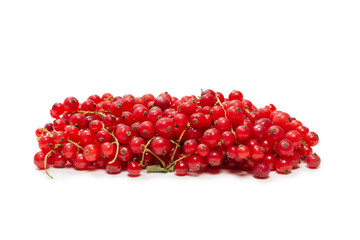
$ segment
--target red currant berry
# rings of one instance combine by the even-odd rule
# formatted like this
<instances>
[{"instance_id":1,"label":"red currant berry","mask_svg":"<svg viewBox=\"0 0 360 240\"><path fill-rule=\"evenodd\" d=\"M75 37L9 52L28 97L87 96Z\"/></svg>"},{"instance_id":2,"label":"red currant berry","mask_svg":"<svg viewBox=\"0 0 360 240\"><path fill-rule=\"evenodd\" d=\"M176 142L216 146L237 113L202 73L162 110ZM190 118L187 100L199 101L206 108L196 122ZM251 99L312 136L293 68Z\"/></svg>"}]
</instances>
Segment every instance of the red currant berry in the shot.
<instances>
[{"instance_id":1,"label":"red currant berry","mask_svg":"<svg viewBox=\"0 0 360 240\"><path fill-rule=\"evenodd\" d=\"M129 145L130 151L134 154L141 154L145 148L146 142L143 138L139 137L133 137L131 141L130 140Z\"/></svg>"},{"instance_id":2,"label":"red currant berry","mask_svg":"<svg viewBox=\"0 0 360 240\"><path fill-rule=\"evenodd\" d=\"M94 133L89 130L84 130L79 132L80 141L81 145L85 146L86 145L95 143L96 138Z\"/></svg>"},{"instance_id":3,"label":"red currant berry","mask_svg":"<svg viewBox=\"0 0 360 240\"><path fill-rule=\"evenodd\" d=\"M232 106L226 110L226 115L227 117L233 124L241 122L244 118L244 116L243 112L240 107Z\"/></svg>"},{"instance_id":4,"label":"red currant berry","mask_svg":"<svg viewBox=\"0 0 360 240\"><path fill-rule=\"evenodd\" d=\"M68 112L72 112L77 111L79 107L79 103L77 99L73 97L69 97L65 99L63 103L64 110Z\"/></svg>"},{"instance_id":5,"label":"red currant berry","mask_svg":"<svg viewBox=\"0 0 360 240\"><path fill-rule=\"evenodd\" d=\"M83 152L84 156L87 161L92 162L96 161L100 156L100 150L98 146L94 144L90 144L85 146Z\"/></svg>"},{"instance_id":6,"label":"red currant berry","mask_svg":"<svg viewBox=\"0 0 360 240\"><path fill-rule=\"evenodd\" d=\"M286 139L290 141L293 145L294 149L296 149L300 147L302 140L301 134L297 131L296 130L292 130L288 132L287 132L284 137L284 139Z\"/></svg>"},{"instance_id":7,"label":"red currant berry","mask_svg":"<svg viewBox=\"0 0 360 240\"><path fill-rule=\"evenodd\" d=\"M120 144L125 144L129 143L134 135L134 133L130 127L125 125L116 129L115 134L116 137Z\"/></svg>"},{"instance_id":8,"label":"red currant berry","mask_svg":"<svg viewBox=\"0 0 360 240\"><path fill-rule=\"evenodd\" d=\"M268 140L270 144L275 144L282 139L283 139L284 135L284 130L279 126L273 125L266 131L267 139Z\"/></svg>"},{"instance_id":9,"label":"red currant berry","mask_svg":"<svg viewBox=\"0 0 360 240\"><path fill-rule=\"evenodd\" d=\"M42 135L38 141L39 148L46 153L50 151L55 148L53 141L51 137L46 135Z\"/></svg>"},{"instance_id":10,"label":"red currant berry","mask_svg":"<svg viewBox=\"0 0 360 240\"><path fill-rule=\"evenodd\" d=\"M213 147L217 145L219 142L221 138L220 132L216 129L215 128L211 128L207 130L206 130L203 135L202 138L203 143L209 146L209 147Z\"/></svg>"},{"instance_id":11,"label":"red currant berry","mask_svg":"<svg viewBox=\"0 0 360 240\"><path fill-rule=\"evenodd\" d=\"M226 131L230 131L232 127L231 123L229 119L224 117L221 117L215 121L214 122L214 127L222 133L222 132Z\"/></svg>"},{"instance_id":12,"label":"red currant berry","mask_svg":"<svg viewBox=\"0 0 360 240\"><path fill-rule=\"evenodd\" d=\"M222 145L225 147L227 147L231 145L235 144L236 140L235 135L230 131L224 131L221 135L221 140L220 140Z\"/></svg>"},{"instance_id":13,"label":"red currant berry","mask_svg":"<svg viewBox=\"0 0 360 240\"><path fill-rule=\"evenodd\" d=\"M105 168L107 173L112 174L117 174L121 172L122 166L122 162L121 162L117 160L113 161L111 161L107 163Z\"/></svg>"},{"instance_id":14,"label":"red currant berry","mask_svg":"<svg viewBox=\"0 0 360 240\"><path fill-rule=\"evenodd\" d=\"M312 147L317 145L319 142L319 136L314 132L309 132L305 135L304 140L305 142Z\"/></svg>"},{"instance_id":15,"label":"red currant berry","mask_svg":"<svg viewBox=\"0 0 360 240\"><path fill-rule=\"evenodd\" d=\"M149 139L153 137L154 136L156 132L155 131L155 126L152 122L148 121L141 122L137 130L141 137L146 138L144 139Z\"/></svg>"},{"instance_id":16,"label":"red currant berry","mask_svg":"<svg viewBox=\"0 0 360 240\"><path fill-rule=\"evenodd\" d=\"M122 145L124 146L120 146L119 151L118 157L121 161L126 162L130 161L131 159L132 161L133 155L133 154L128 146Z\"/></svg>"},{"instance_id":17,"label":"red currant berry","mask_svg":"<svg viewBox=\"0 0 360 240\"><path fill-rule=\"evenodd\" d=\"M317 168L320 164L321 160L319 156L315 153L313 154L309 154L306 158L307 167L310 168Z\"/></svg>"},{"instance_id":18,"label":"red currant berry","mask_svg":"<svg viewBox=\"0 0 360 240\"><path fill-rule=\"evenodd\" d=\"M73 159L77 153L77 148L74 144L70 143L67 143L63 145L61 149L61 155L62 155L67 159Z\"/></svg>"},{"instance_id":19,"label":"red currant berry","mask_svg":"<svg viewBox=\"0 0 360 240\"><path fill-rule=\"evenodd\" d=\"M196 152L197 150L197 146L198 146L197 142L193 139L188 139L190 140L185 141L183 145L183 149L186 154L192 154Z\"/></svg>"},{"instance_id":20,"label":"red currant berry","mask_svg":"<svg viewBox=\"0 0 360 240\"><path fill-rule=\"evenodd\" d=\"M38 168L42 170L43 168L44 170L44 165L46 153L42 151L40 151L36 153L34 157L34 163ZM49 168L49 164L47 164L46 168Z\"/></svg>"},{"instance_id":21,"label":"red currant berry","mask_svg":"<svg viewBox=\"0 0 360 240\"><path fill-rule=\"evenodd\" d=\"M265 155L265 151L260 145L256 145L251 148L251 152L250 156L252 161L256 162L260 161Z\"/></svg>"},{"instance_id":22,"label":"red currant berry","mask_svg":"<svg viewBox=\"0 0 360 240\"><path fill-rule=\"evenodd\" d=\"M222 163L223 157L221 152L217 150L210 150L210 152L209 154L206 158L207 163L211 165L212 166L218 166Z\"/></svg>"},{"instance_id":23,"label":"red currant berry","mask_svg":"<svg viewBox=\"0 0 360 240\"><path fill-rule=\"evenodd\" d=\"M243 94L239 91L235 90L233 91L229 94L229 98L230 102L232 100L237 100L235 99L242 101L243 101Z\"/></svg>"},{"instance_id":24,"label":"red currant berry","mask_svg":"<svg viewBox=\"0 0 360 240\"><path fill-rule=\"evenodd\" d=\"M105 142L100 145L100 154L106 158L113 158L115 155L116 149L115 145L109 142Z\"/></svg>"},{"instance_id":25,"label":"red currant berry","mask_svg":"<svg viewBox=\"0 0 360 240\"><path fill-rule=\"evenodd\" d=\"M65 167L66 163L68 162L66 158L60 154L55 154L52 158L52 165L56 168L61 168Z\"/></svg>"},{"instance_id":26,"label":"red currant berry","mask_svg":"<svg viewBox=\"0 0 360 240\"><path fill-rule=\"evenodd\" d=\"M53 137L52 139L55 145L56 144L63 144L67 141L67 137L65 132L61 131L57 131L59 132L55 132L53 133Z\"/></svg>"},{"instance_id":27,"label":"red currant berry","mask_svg":"<svg viewBox=\"0 0 360 240\"><path fill-rule=\"evenodd\" d=\"M169 139L161 136L157 136L151 141L150 146L151 149L155 154L159 156L163 156L167 154L170 150L170 146L171 146Z\"/></svg>"},{"instance_id":28,"label":"red currant berry","mask_svg":"<svg viewBox=\"0 0 360 240\"><path fill-rule=\"evenodd\" d=\"M102 144L100 143L106 142L110 142L112 138L111 134L108 132L104 130L99 130L101 131L97 132L95 136L96 142L97 143Z\"/></svg>"},{"instance_id":29,"label":"red currant berry","mask_svg":"<svg viewBox=\"0 0 360 240\"><path fill-rule=\"evenodd\" d=\"M279 158L276 162L275 168L276 166L276 171L279 173L286 174L290 173L292 169L292 160L288 158Z\"/></svg>"},{"instance_id":30,"label":"red currant berry","mask_svg":"<svg viewBox=\"0 0 360 240\"><path fill-rule=\"evenodd\" d=\"M197 148L197 152L200 157L205 157L209 154L210 150L209 146L208 146L205 144L202 143L198 145Z\"/></svg>"},{"instance_id":31,"label":"red currant berry","mask_svg":"<svg viewBox=\"0 0 360 240\"><path fill-rule=\"evenodd\" d=\"M158 107L163 111L168 108L169 108L171 103L169 99L164 96L161 96L161 95L157 97L154 101L154 105Z\"/></svg>"},{"instance_id":32,"label":"red currant berry","mask_svg":"<svg viewBox=\"0 0 360 240\"><path fill-rule=\"evenodd\" d=\"M251 151L249 147L245 145L240 145L237 150L238 158L243 159L247 159L250 155Z\"/></svg>"},{"instance_id":33,"label":"red currant berry","mask_svg":"<svg viewBox=\"0 0 360 240\"><path fill-rule=\"evenodd\" d=\"M215 106L211 108L209 112L210 116L211 116L211 120L215 121L216 120L220 118L221 117L225 117L225 113L224 109L220 106Z\"/></svg>"},{"instance_id":34,"label":"red currant berry","mask_svg":"<svg viewBox=\"0 0 360 240\"><path fill-rule=\"evenodd\" d=\"M72 162L76 170L85 170L89 167L90 163L87 161L82 153L78 153L80 154L76 154Z\"/></svg>"},{"instance_id":35,"label":"red currant berry","mask_svg":"<svg viewBox=\"0 0 360 240\"><path fill-rule=\"evenodd\" d=\"M235 131L236 137L239 141L245 141L250 138L251 134L251 130L248 126L244 125L240 125L242 126L238 126Z\"/></svg>"},{"instance_id":36,"label":"red currant berry","mask_svg":"<svg viewBox=\"0 0 360 240\"><path fill-rule=\"evenodd\" d=\"M194 128L203 128L206 124L206 120L207 122L205 115L202 113L195 113L190 116L190 125Z\"/></svg>"},{"instance_id":37,"label":"red currant berry","mask_svg":"<svg viewBox=\"0 0 360 240\"><path fill-rule=\"evenodd\" d=\"M275 165L277 160L277 158L275 154L266 154L262 160L262 162L264 162L268 164L271 170L274 170L275 169Z\"/></svg>"},{"instance_id":38,"label":"red currant berry","mask_svg":"<svg viewBox=\"0 0 360 240\"><path fill-rule=\"evenodd\" d=\"M279 141L276 146L276 152L282 157L290 157L293 153L294 148L293 147L292 143L288 140L286 139L282 139L284 140Z\"/></svg>"},{"instance_id":39,"label":"red currant berry","mask_svg":"<svg viewBox=\"0 0 360 240\"><path fill-rule=\"evenodd\" d=\"M183 160L181 160L177 162L174 169L175 169L175 171L176 175L181 176L185 176L187 173L189 169L187 162Z\"/></svg>"},{"instance_id":40,"label":"red currant berry","mask_svg":"<svg viewBox=\"0 0 360 240\"><path fill-rule=\"evenodd\" d=\"M165 117L163 118L161 118L156 122L155 127L156 132L161 136L169 138L171 137L174 131L174 123L173 119Z\"/></svg>"},{"instance_id":41,"label":"red currant berry","mask_svg":"<svg viewBox=\"0 0 360 240\"><path fill-rule=\"evenodd\" d=\"M200 105L203 107L208 106L212 106L210 107L214 106L214 105L216 101L215 95L211 94L202 94L200 98Z\"/></svg>"},{"instance_id":42,"label":"red currant berry","mask_svg":"<svg viewBox=\"0 0 360 240\"><path fill-rule=\"evenodd\" d=\"M253 175L255 178L264 179L269 177L270 171L271 170L269 164L265 162L257 162L259 163L255 163L253 167Z\"/></svg>"},{"instance_id":43,"label":"red currant berry","mask_svg":"<svg viewBox=\"0 0 360 240\"><path fill-rule=\"evenodd\" d=\"M196 155L192 155L190 156L186 159L190 170L192 171L196 171L200 170L203 159L200 156Z\"/></svg>"},{"instance_id":44,"label":"red currant berry","mask_svg":"<svg viewBox=\"0 0 360 240\"><path fill-rule=\"evenodd\" d=\"M102 122L98 120L94 120L90 122L89 127L92 132L96 133L100 131L101 129L102 131L103 126Z\"/></svg>"},{"instance_id":45,"label":"red currant berry","mask_svg":"<svg viewBox=\"0 0 360 240\"><path fill-rule=\"evenodd\" d=\"M141 169L141 168L138 162L133 161L129 162L129 163L127 167L127 169L129 176L135 177L140 175Z\"/></svg>"}]
</instances>

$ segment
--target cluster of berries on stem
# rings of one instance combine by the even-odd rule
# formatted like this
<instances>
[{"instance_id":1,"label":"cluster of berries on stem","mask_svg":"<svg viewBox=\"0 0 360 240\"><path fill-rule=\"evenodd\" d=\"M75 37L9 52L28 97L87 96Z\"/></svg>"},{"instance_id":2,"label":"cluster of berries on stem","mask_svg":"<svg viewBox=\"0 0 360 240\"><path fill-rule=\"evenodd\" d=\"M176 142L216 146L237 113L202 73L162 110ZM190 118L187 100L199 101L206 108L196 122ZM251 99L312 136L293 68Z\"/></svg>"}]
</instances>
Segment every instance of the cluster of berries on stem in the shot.
<instances>
[{"instance_id":1,"label":"cluster of berries on stem","mask_svg":"<svg viewBox=\"0 0 360 240\"><path fill-rule=\"evenodd\" d=\"M55 168L72 167L78 170L97 169L105 169L108 174L118 174L125 168L130 176L139 176L142 168L146 168L147 172L174 172L179 176L208 169L234 169L250 172L257 178L267 178L272 170L285 175L299 167L300 162L305 162L309 168L318 168L321 158L311 149L319 143L318 134L312 132L299 121L285 112L277 110L273 104L257 109L251 101L243 99L243 94L239 91L233 90L226 99L222 93L207 89L198 97L193 95L176 98L165 92L155 98L152 94L146 94L141 97L131 95L115 96L107 92L101 96L93 95L81 103L74 97L68 97L62 102L54 103L49 113L54 120L35 131L40 151L34 155L34 162L37 167L44 170L51 177L47 170L51 166Z\"/></svg>"}]
</instances>

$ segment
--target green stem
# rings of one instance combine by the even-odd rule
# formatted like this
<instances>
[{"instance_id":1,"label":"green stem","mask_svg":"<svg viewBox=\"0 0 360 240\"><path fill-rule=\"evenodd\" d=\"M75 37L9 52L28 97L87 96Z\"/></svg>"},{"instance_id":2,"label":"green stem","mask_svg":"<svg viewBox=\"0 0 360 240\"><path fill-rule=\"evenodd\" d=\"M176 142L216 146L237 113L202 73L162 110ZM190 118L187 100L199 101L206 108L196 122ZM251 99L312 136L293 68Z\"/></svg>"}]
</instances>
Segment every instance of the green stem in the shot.
<instances>
[{"instance_id":1,"label":"green stem","mask_svg":"<svg viewBox=\"0 0 360 240\"><path fill-rule=\"evenodd\" d=\"M178 140L178 144L177 144L173 153L171 157L170 163L173 162L174 158L180 143L181 143L181 141L187 129L189 128L190 124L188 123L186 127L181 134Z\"/></svg>"},{"instance_id":2,"label":"green stem","mask_svg":"<svg viewBox=\"0 0 360 240\"><path fill-rule=\"evenodd\" d=\"M78 148L82 150L85 148L82 147L77 143L71 140L66 140L69 142L73 144Z\"/></svg>"},{"instance_id":3,"label":"green stem","mask_svg":"<svg viewBox=\"0 0 360 240\"><path fill-rule=\"evenodd\" d=\"M54 178L48 173L47 168L47 160L49 156L50 156L52 152L55 152L52 150L48 152L45 157L44 162L44 168L47 175L52 179Z\"/></svg>"},{"instance_id":4,"label":"green stem","mask_svg":"<svg viewBox=\"0 0 360 240\"><path fill-rule=\"evenodd\" d=\"M141 160L139 165L142 166L143 166L143 164L145 153L148 149L147 149L149 145L151 142L155 137L154 137L150 139L145 146L143 151Z\"/></svg>"},{"instance_id":5,"label":"green stem","mask_svg":"<svg viewBox=\"0 0 360 240\"><path fill-rule=\"evenodd\" d=\"M168 165L166 169L168 170L174 165L181 160L182 160L194 154L189 154L189 155L184 156L180 158L179 158L170 164ZM193 153L195 154L197 153Z\"/></svg>"},{"instance_id":6,"label":"green stem","mask_svg":"<svg viewBox=\"0 0 360 240\"><path fill-rule=\"evenodd\" d=\"M114 138L116 146L116 152L114 157L113 160L108 163L111 164L115 162L118 156L120 145L115 135L107 130L103 124L103 130L107 132Z\"/></svg>"},{"instance_id":7,"label":"green stem","mask_svg":"<svg viewBox=\"0 0 360 240\"><path fill-rule=\"evenodd\" d=\"M165 164L161 158L154 153L149 149L146 149L146 151L153 155L156 159L157 157L157 160L159 160L165 169L165 166L166 168Z\"/></svg>"}]
</instances>

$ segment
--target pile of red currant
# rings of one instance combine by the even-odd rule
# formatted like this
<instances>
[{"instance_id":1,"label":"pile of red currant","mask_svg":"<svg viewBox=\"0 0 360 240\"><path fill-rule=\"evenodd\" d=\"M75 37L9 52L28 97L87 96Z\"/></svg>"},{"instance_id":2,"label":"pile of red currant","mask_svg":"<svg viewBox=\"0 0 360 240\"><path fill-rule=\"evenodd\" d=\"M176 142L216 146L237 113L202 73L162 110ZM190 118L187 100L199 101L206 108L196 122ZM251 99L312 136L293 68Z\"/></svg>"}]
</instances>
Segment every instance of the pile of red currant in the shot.
<instances>
[{"instance_id":1,"label":"pile of red currant","mask_svg":"<svg viewBox=\"0 0 360 240\"><path fill-rule=\"evenodd\" d=\"M101 96L93 95L81 103L74 97L67 97L63 103L55 103L49 113L55 120L36 130L36 134L40 151L35 154L34 163L40 169L45 169L46 173L51 177L47 170L51 166L56 168L73 167L78 170L95 169L105 169L108 174L118 174L125 168L130 176L139 176L142 168L146 168L147 172L175 172L179 177L192 172L223 168L250 172L257 178L267 178L272 170L282 174L288 174L303 161L311 168L318 168L321 158L311 149L319 143L318 135L311 131L299 121L285 112L277 110L273 104L257 109L251 101L243 99L243 94L239 91L233 90L226 99L222 93L210 89L202 92L199 97L193 95L176 98L165 92L155 98L152 94L146 94L141 97L134 97L133 95L115 96L107 92Z\"/></svg>"}]
</instances>

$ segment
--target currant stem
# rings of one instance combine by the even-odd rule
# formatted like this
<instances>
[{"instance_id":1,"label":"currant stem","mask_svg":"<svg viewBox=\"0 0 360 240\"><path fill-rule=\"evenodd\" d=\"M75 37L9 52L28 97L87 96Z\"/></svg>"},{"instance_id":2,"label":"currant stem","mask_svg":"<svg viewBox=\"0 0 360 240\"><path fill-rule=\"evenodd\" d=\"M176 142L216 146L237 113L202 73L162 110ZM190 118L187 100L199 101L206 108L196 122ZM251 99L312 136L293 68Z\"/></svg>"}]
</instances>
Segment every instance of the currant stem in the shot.
<instances>
[{"instance_id":1,"label":"currant stem","mask_svg":"<svg viewBox=\"0 0 360 240\"><path fill-rule=\"evenodd\" d=\"M187 154L189 155L184 156L180 158L179 158L170 164L168 165L166 169L168 170L174 165L181 160L182 160L194 154ZM193 153L195 154L197 153Z\"/></svg>"},{"instance_id":2,"label":"currant stem","mask_svg":"<svg viewBox=\"0 0 360 240\"><path fill-rule=\"evenodd\" d=\"M149 145L151 142L155 137L154 137L150 139L146 144L143 151L141 160L139 165L142 166L143 166L143 164L145 153L148 149L147 149Z\"/></svg>"},{"instance_id":3,"label":"currant stem","mask_svg":"<svg viewBox=\"0 0 360 240\"><path fill-rule=\"evenodd\" d=\"M157 160L159 160L165 169L165 164L161 158L154 153L149 149L146 149L146 151L153 155L156 159L157 157Z\"/></svg>"},{"instance_id":4,"label":"currant stem","mask_svg":"<svg viewBox=\"0 0 360 240\"><path fill-rule=\"evenodd\" d=\"M98 111L88 111L78 110L80 111L76 111L83 114L96 114L100 115L104 117L107 115Z\"/></svg>"},{"instance_id":5,"label":"currant stem","mask_svg":"<svg viewBox=\"0 0 360 240\"><path fill-rule=\"evenodd\" d=\"M44 164L44 168L47 175L52 179L54 178L48 173L47 168L47 161L48 157L52 154L51 153L55 152L52 150L50 151L45 155Z\"/></svg>"},{"instance_id":6,"label":"currant stem","mask_svg":"<svg viewBox=\"0 0 360 240\"><path fill-rule=\"evenodd\" d=\"M114 138L116 146L116 152L114 157L113 160L108 163L111 164L115 162L118 156L120 145L115 135L107 130L103 124L103 130L107 132Z\"/></svg>"},{"instance_id":7,"label":"currant stem","mask_svg":"<svg viewBox=\"0 0 360 240\"><path fill-rule=\"evenodd\" d=\"M176 152L183 137L186 131L190 126L189 122L186 127L181 134L179 138L178 143L175 148L175 149L171 157L170 163L171 162L174 160L174 159Z\"/></svg>"},{"instance_id":8,"label":"currant stem","mask_svg":"<svg viewBox=\"0 0 360 240\"><path fill-rule=\"evenodd\" d=\"M227 118L226 113L225 107L223 105L220 100L218 96L218 94L215 94L217 102L222 108L224 110L225 118ZM232 126L231 127L231 131L235 137L236 144L238 144L239 146L238 140L237 140L235 132Z\"/></svg>"},{"instance_id":9,"label":"currant stem","mask_svg":"<svg viewBox=\"0 0 360 240\"><path fill-rule=\"evenodd\" d=\"M79 149L83 150L85 148L82 147L77 143L71 140L66 140L69 142L73 144Z\"/></svg>"}]
</instances>

